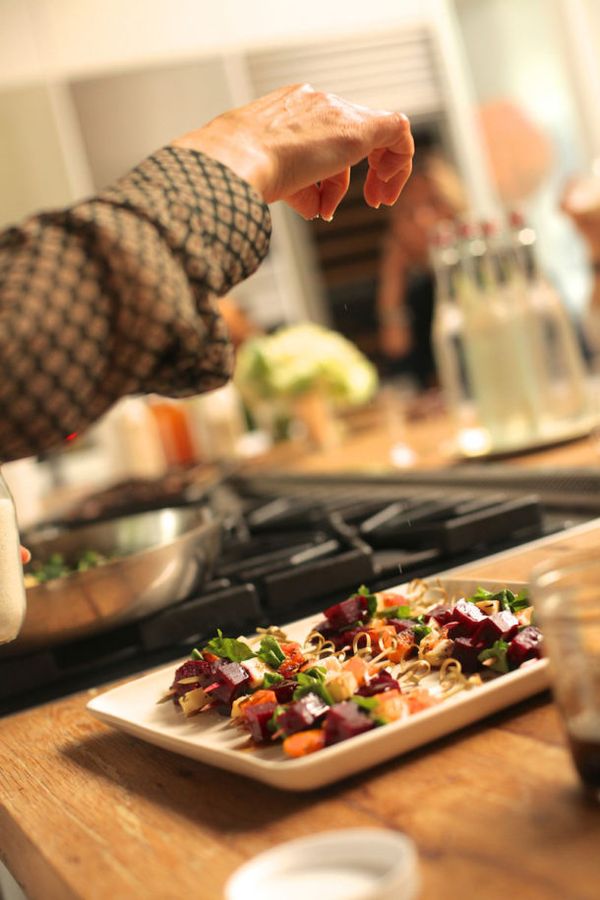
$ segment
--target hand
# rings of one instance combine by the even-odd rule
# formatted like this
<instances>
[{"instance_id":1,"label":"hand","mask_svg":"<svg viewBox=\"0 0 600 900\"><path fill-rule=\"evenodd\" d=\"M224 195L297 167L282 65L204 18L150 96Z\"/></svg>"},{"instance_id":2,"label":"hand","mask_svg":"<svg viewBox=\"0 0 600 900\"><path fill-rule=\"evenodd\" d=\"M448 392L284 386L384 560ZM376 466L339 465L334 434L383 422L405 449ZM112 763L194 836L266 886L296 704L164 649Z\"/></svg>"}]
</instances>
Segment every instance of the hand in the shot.
<instances>
[{"instance_id":1,"label":"hand","mask_svg":"<svg viewBox=\"0 0 600 900\"><path fill-rule=\"evenodd\" d=\"M277 90L247 105L223 114L199 129L173 141L173 145L203 152L225 164L255 187L267 203L283 199L306 219L321 217L329 221L348 190L351 166L368 157L369 167L364 186L364 198L371 207L394 204L410 175L414 146L408 120L403 114L371 109L348 102L334 95L316 91L309 85L292 85Z\"/></svg>"},{"instance_id":2,"label":"hand","mask_svg":"<svg viewBox=\"0 0 600 900\"><path fill-rule=\"evenodd\" d=\"M591 260L596 263L600 262L600 180L596 177L582 177L573 179L566 185L561 200L560 207L562 211L568 215L588 245Z\"/></svg>"},{"instance_id":3,"label":"hand","mask_svg":"<svg viewBox=\"0 0 600 900\"><path fill-rule=\"evenodd\" d=\"M380 328L380 344L383 354L387 357L394 359L407 355L412 348L412 334L409 324L389 323Z\"/></svg>"},{"instance_id":4,"label":"hand","mask_svg":"<svg viewBox=\"0 0 600 900\"><path fill-rule=\"evenodd\" d=\"M225 296L218 299L218 304L219 310L226 324L228 333L233 345L236 349L246 340L260 333L260 329L257 326L246 314L233 298L229 296Z\"/></svg>"}]
</instances>

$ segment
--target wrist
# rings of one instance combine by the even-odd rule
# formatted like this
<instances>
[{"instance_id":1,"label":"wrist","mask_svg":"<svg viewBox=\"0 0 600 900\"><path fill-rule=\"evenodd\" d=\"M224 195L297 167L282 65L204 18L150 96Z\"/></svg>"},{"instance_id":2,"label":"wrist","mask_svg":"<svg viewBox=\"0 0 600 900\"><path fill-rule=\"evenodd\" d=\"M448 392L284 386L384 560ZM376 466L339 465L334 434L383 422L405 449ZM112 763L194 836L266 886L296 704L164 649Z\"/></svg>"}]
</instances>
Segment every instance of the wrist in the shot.
<instances>
[{"instance_id":1,"label":"wrist","mask_svg":"<svg viewBox=\"0 0 600 900\"><path fill-rule=\"evenodd\" d=\"M221 123L217 129L213 129L210 122L207 126L184 135L171 142L173 146L194 150L205 154L225 165L254 188L266 202L268 202L269 166L267 155L250 139L246 140L239 130L228 129Z\"/></svg>"}]
</instances>

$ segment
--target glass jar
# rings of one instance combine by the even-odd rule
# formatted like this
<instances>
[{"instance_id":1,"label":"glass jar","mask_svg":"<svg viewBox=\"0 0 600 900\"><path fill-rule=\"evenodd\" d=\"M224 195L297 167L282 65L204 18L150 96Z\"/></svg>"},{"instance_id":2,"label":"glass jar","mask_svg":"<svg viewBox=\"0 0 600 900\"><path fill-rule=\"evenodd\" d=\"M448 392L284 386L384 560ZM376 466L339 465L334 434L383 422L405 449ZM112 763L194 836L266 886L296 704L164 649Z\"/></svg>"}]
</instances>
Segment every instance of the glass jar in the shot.
<instances>
[{"instance_id":1,"label":"glass jar","mask_svg":"<svg viewBox=\"0 0 600 900\"><path fill-rule=\"evenodd\" d=\"M26 606L23 572L20 553L20 543L14 503L6 482L0 472L0 644L14 640L18 634L24 618Z\"/></svg>"},{"instance_id":2,"label":"glass jar","mask_svg":"<svg viewBox=\"0 0 600 900\"><path fill-rule=\"evenodd\" d=\"M532 571L531 586L535 612L544 636L545 652L549 658L554 697L562 714L574 763L589 795L600 801L600 596L598 586L600 582L600 563L596 551L594 549L548 560Z\"/></svg>"}]
</instances>

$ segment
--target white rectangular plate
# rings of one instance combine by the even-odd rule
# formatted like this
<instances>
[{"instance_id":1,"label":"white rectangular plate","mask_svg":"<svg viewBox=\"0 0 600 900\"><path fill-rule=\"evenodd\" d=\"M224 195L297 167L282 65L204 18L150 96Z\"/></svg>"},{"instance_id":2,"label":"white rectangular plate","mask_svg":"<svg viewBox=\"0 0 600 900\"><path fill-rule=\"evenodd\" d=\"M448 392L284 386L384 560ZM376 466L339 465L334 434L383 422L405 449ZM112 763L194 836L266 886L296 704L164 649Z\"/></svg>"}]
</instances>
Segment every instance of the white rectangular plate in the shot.
<instances>
[{"instance_id":1,"label":"white rectangular plate","mask_svg":"<svg viewBox=\"0 0 600 900\"><path fill-rule=\"evenodd\" d=\"M402 720L373 730L300 759L286 758L280 745L248 750L248 740L226 718L211 712L185 719L172 703L156 704L171 682L177 663L173 663L133 681L103 693L89 702L87 707L94 716L118 729L163 748L230 771L247 776L285 790L300 791L321 787L400 755L459 729L546 689L549 685L547 660L527 662L521 669L499 676L479 687L454 695L438 705ZM458 580L441 578L440 582L453 596L471 595L479 585L491 590L507 587L516 592L525 587L523 582ZM313 616L296 622L283 628L291 639L302 641L320 616Z\"/></svg>"}]
</instances>

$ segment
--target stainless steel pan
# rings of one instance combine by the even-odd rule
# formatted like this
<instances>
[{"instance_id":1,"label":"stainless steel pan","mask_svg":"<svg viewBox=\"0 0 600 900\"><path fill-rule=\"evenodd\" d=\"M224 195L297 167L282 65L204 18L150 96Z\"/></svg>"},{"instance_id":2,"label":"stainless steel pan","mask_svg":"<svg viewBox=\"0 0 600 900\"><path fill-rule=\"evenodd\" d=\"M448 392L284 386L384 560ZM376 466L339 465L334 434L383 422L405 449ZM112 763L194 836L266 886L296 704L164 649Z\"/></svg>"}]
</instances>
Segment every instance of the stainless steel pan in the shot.
<instances>
[{"instance_id":1,"label":"stainless steel pan","mask_svg":"<svg viewBox=\"0 0 600 900\"><path fill-rule=\"evenodd\" d=\"M221 522L207 506L161 509L63 531L55 529L30 536L27 543L34 560L47 561L53 553L61 553L67 563L74 564L85 550L94 550L111 557L110 561L96 568L59 578L27 589L27 610L24 623L17 640L0 648L1 655L20 654L110 629L116 625L142 618L164 607L180 601L205 580L211 569L220 547Z\"/></svg>"}]
</instances>

